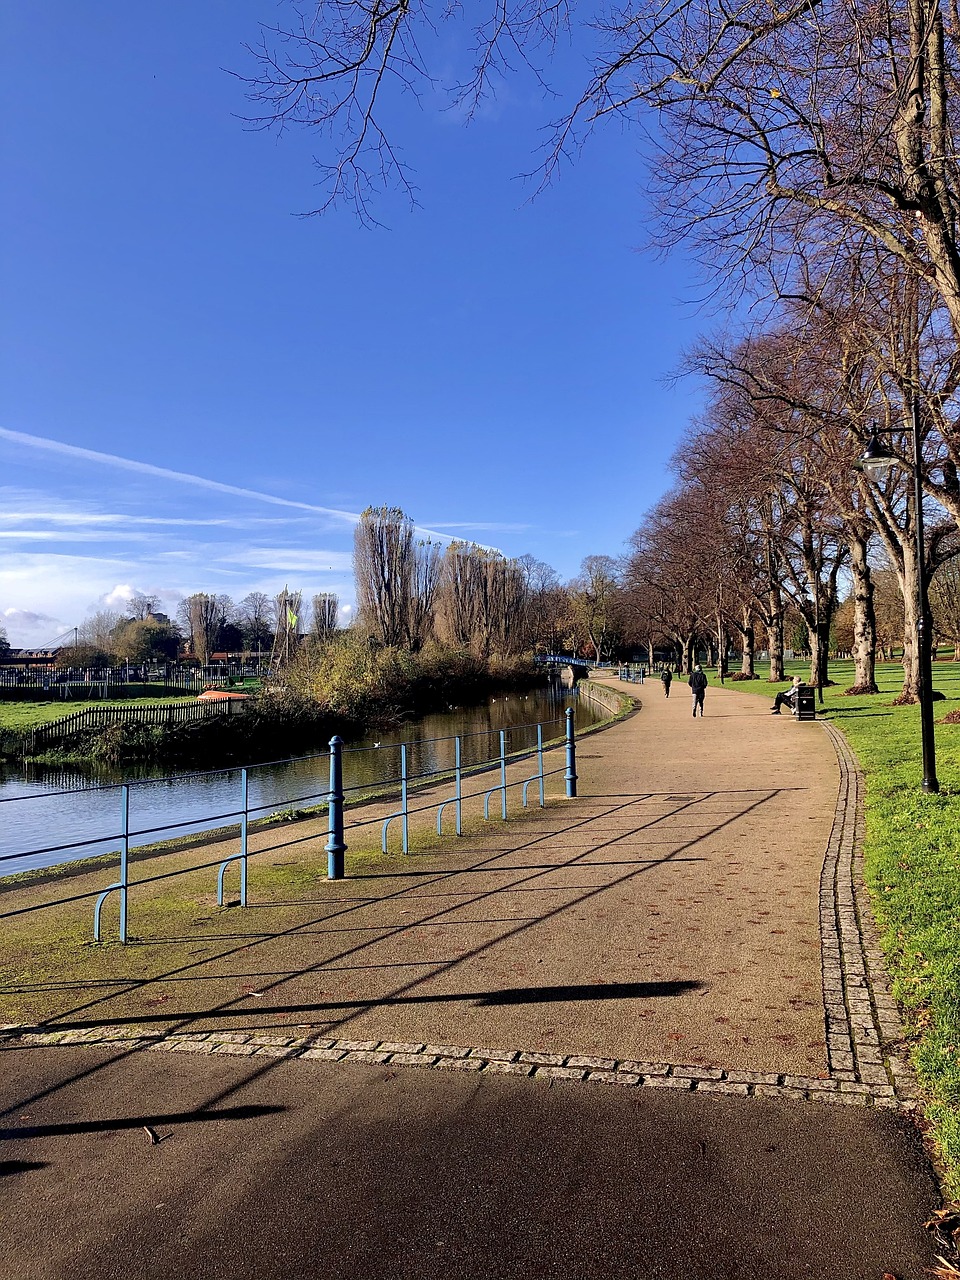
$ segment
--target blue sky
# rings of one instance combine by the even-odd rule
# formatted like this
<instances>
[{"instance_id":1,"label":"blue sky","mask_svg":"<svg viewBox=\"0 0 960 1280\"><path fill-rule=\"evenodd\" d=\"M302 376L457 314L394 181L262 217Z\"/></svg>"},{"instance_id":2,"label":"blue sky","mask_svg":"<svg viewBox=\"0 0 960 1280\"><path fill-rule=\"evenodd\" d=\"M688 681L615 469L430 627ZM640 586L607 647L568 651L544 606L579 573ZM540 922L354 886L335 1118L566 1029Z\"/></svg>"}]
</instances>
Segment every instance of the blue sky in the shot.
<instances>
[{"instance_id":1,"label":"blue sky","mask_svg":"<svg viewBox=\"0 0 960 1280\"><path fill-rule=\"evenodd\" d=\"M254 70L242 46L284 10L272 0L168 0L157 6L48 0L0 8L0 147L7 197L0 208L0 250L5 293L0 344L0 619L14 644L41 644L133 590L156 592L170 605L190 591L334 590L350 602L353 516L368 505L400 505L424 528L543 558L568 579L588 553L616 554L669 481L664 467L698 401L696 387L663 383L707 319L696 308L697 279L679 254L664 262L643 251L645 204L639 138L616 128L601 131L554 185L534 201L518 175L534 167L543 123L558 113L529 81L513 82L466 128L440 95L396 104L396 138L416 172L420 209L389 193L375 206L386 230L363 230L347 211L306 219L295 216L319 202L309 133L250 133L238 118L251 111L239 82L222 69ZM573 92L583 64L575 47L563 57L559 88ZM456 66L462 34L441 32L443 61Z\"/></svg>"}]
</instances>

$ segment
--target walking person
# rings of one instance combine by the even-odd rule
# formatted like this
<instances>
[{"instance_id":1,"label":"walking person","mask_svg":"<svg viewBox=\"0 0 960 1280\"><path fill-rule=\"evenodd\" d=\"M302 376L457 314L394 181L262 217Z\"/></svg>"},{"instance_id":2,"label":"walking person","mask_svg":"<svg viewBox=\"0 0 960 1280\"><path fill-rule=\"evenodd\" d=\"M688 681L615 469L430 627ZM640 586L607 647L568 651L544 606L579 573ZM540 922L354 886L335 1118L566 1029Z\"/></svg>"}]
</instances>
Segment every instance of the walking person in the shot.
<instances>
[{"instance_id":1,"label":"walking person","mask_svg":"<svg viewBox=\"0 0 960 1280\"><path fill-rule=\"evenodd\" d=\"M688 682L692 693L693 701L692 712L694 719L697 715L698 709L701 717L703 716L704 696L707 685L707 678L699 664L696 664Z\"/></svg>"},{"instance_id":2,"label":"walking person","mask_svg":"<svg viewBox=\"0 0 960 1280\"><path fill-rule=\"evenodd\" d=\"M665 697L669 699L672 679L672 672L665 666L661 673L661 679Z\"/></svg>"}]
</instances>

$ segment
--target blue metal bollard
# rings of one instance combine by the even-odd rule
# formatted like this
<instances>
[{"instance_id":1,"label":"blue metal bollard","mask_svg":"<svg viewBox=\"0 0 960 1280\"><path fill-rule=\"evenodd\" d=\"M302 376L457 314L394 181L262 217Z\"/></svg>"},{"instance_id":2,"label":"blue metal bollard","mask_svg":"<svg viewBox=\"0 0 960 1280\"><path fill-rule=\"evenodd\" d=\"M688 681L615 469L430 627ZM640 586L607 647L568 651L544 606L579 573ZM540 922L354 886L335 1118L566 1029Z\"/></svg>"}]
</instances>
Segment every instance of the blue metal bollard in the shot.
<instances>
[{"instance_id":1,"label":"blue metal bollard","mask_svg":"<svg viewBox=\"0 0 960 1280\"><path fill-rule=\"evenodd\" d=\"M574 709L568 707L565 712L566 722L566 769L565 773L566 793L566 798L576 798L577 792L576 754L575 740Z\"/></svg>"},{"instance_id":2,"label":"blue metal bollard","mask_svg":"<svg viewBox=\"0 0 960 1280\"><path fill-rule=\"evenodd\" d=\"M336 734L330 741L330 763L328 805L329 822L328 826L329 838L325 848L328 854L328 880L344 878L344 856L345 850L343 817L342 754L343 740Z\"/></svg>"},{"instance_id":3,"label":"blue metal bollard","mask_svg":"<svg viewBox=\"0 0 960 1280\"><path fill-rule=\"evenodd\" d=\"M462 836L462 761L461 738L458 734L455 739L455 806L456 836Z\"/></svg>"},{"instance_id":4,"label":"blue metal bollard","mask_svg":"<svg viewBox=\"0 0 960 1280\"><path fill-rule=\"evenodd\" d=\"M501 730L499 735L500 743L500 766L501 786L502 790L501 797L501 807L502 819L506 820L508 816L507 805L506 737L506 730Z\"/></svg>"},{"instance_id":5,"label":"blue metal bollard","mask_svg":"<svg viewBox=\"0 0 960 1280\"><path fill-rule=\"evenodd\" d=\"M246 907L247 903L248 840L248 771L244 767L241 771L241 794L242 808L240 838L240 907Z\"/></svg>"},{"instance_id":6,"label":"blue metal bollard","mask_svg":"<svg viewBox=\"0 0 960 1280\"><path fill-rule=\"evenodd\" d=\"M409 825L408 802L408 773L407 750L406 744L401 744L401 793L402 815L402 851L404 855L409 854Z\"/></svg>"}]
</instances>

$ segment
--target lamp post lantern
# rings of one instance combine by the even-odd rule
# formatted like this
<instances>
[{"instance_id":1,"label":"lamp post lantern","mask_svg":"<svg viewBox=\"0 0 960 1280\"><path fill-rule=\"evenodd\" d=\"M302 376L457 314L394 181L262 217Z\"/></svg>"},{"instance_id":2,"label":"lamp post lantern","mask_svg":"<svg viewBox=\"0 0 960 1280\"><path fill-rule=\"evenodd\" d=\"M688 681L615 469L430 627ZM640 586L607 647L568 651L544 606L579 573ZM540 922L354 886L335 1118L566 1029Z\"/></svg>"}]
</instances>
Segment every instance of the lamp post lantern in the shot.
<instances>
[{"instance_id":1,"label":"lamp post lantern","mask_svg":"<svg viewBox=\"0 0 960 1280\"><path fill-rule=\"evenodd\" d=\"M914 514L917 570L917 616L915 641L917 653L923 772L922 789L925 793L938 793L940 788L936 773L933 715L931 647L931 623L928 600L923 512L923 493L921 469L921 446L918 397L914 396L912 404L912 467L914 491ZM884 447L875 428L856 467L872 481L880 480L892 466L900 461Z\"/></svg>"}]
</instances>

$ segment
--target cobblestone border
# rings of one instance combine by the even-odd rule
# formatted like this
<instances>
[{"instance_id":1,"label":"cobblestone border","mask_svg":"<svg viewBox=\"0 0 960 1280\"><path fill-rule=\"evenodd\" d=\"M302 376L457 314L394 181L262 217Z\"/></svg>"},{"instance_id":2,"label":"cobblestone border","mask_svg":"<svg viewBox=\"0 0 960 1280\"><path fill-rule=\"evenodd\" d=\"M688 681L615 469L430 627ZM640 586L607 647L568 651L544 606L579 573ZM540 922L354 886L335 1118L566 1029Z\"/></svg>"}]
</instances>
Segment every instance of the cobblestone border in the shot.
<instances>
[{"instance_id":1,"label":"cobblestone border","mask_svg":"<svg viewBox=\"0 0 960 1280\"><path fill-rule=\"evenodd\" d=\"M6 1043L7 1050L58 1045L91 1047L109 1045L126 1049L303 1060L321 1063L334 1062L445 1069L496 1075L506 1074L550 1081L581 1081L632 1088L653 1087L700 1093L777 1098L891 1108L902 1105L892 1087L855 1081L656 1063L598 1057L386 1041L288 1037L256 1032L152 1034L137 1027L56 1032L29 1031L20 1026L0 1027L0 1044Z\"/></svg>"},{"instance_id":2,"label":"cobblestone border","mask_svg":"<svg viewBox=\"0 0 960 1280\"><path fill-rule=\"evenodd\" d=\"M633 1088L666 1088L688 1092L785 1099L912 1110L918 1106L916 1082L904 1052L903 1033L869 907L862 875L863 779L855 758L842 734L827 722L821 722L835 749L840 772L837 806L820 879L820 920L824 1009L829 1067L823 1078L596 1057L418 1043L285 1036L255 1032L156 1033L137 1027L47 1031L18 1024L0 1025L0 1050L60 1045L124 1047L127 1051L147 1050L467 1071L489 1075L506 1074L549 1081L579 1081Z\"/></svg>"},{"instance_id":3,"label":"cobblestone border","mask_svg":"<svg viewBox=\"0 0 960 1280\"><path fill-rule=\"evenodd\" d=\"M855 757L844 736L826 720L820 724L834 745L841 777L835 817L821 875L820 908L823 990L830 1078L841 1082L856 1082L880 1089L892 1086L897 1099L909 1103L917 1098L917 1084L905 1050L903 1032L863 880L862 848L864 831L863 777Z\"/></svg>"}]
</instances>

